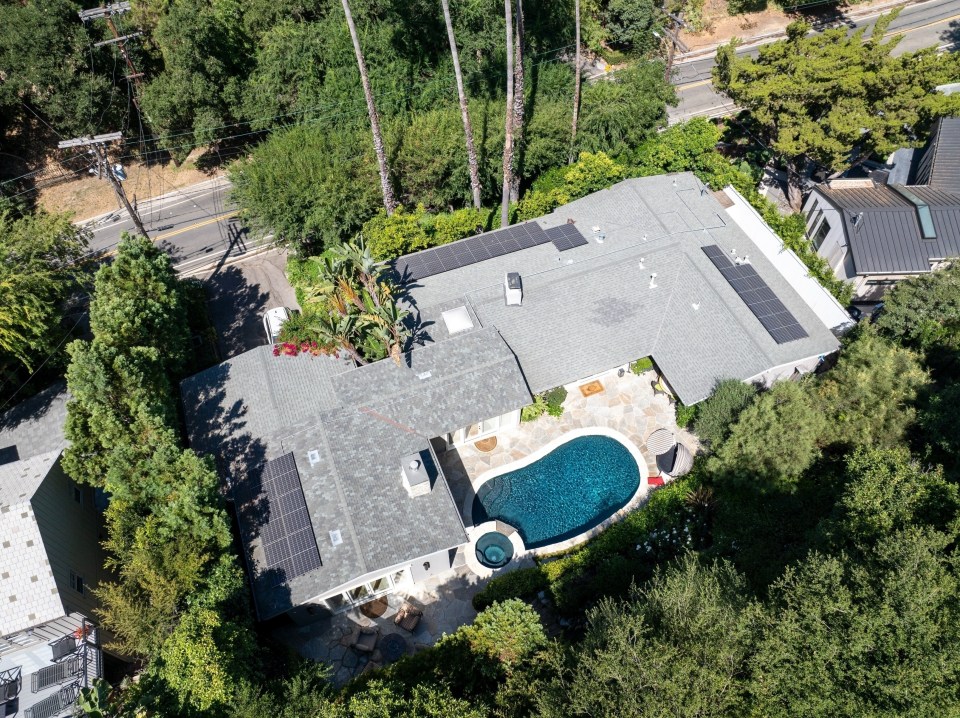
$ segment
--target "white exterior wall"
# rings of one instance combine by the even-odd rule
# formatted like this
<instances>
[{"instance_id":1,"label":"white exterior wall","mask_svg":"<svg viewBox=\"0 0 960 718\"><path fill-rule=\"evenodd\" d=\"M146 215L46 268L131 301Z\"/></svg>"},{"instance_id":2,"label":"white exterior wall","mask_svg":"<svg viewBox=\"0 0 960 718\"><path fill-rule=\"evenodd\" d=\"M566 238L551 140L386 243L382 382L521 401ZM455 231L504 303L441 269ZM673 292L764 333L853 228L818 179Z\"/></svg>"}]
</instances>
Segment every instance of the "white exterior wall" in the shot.
<instances>
[{"instance_id":1,"label":"white exterior wall","mask_svg":"<svg viewBox=\"0 0 960 718\"><path fill-rule=\"evenodd\" d=\"M828 222L830 229L817 251L819 255L825 258L833 270L836 277L843 280L853 280L856 276L852 255L850 254L840 210L817 192L812 191L803 206L802 212L806 218L808 235L813 233L816 228L813 224L814 217L810 215L814 211L814 205L823 210L823 219Z\"/></svg>"},{"instance_id":2,"label":"white exterior wall","mask_svg":"<svg viewBox=\"0 0 960 718\"><path fill-rule=\"evenodd\" d=\"M93 504L93 492L87 487L81 487L79 503L75 498L74 485L63 472L58 460L31 500L32 507L54 579L66 613L77 611L91 617L99 605L91 592L100 582L109 579L109 572L104 568L105 554L100 543L105 539L102 518ZM80 594L71 583L71 572L83 578L84 591ZM37 570L46 570L45 565Z\"/></svg>"},{"instance_id":3,"label":"white exterior wall","mask_svg":"<svg viewBox=\"0 0 960 718\"><path fill-rule=\"evenodd\" d=\"M825 326L836 334L842 334L851 328L854 323L844 307L814 278L809 273L808 269L794 252L785 247L781 240L744 197L731 187L727 187L724 191L735 204L731 207L726 208L726 212L740 227L760 251L775 267L819 318Z\"/></svg>"}]
</instances>

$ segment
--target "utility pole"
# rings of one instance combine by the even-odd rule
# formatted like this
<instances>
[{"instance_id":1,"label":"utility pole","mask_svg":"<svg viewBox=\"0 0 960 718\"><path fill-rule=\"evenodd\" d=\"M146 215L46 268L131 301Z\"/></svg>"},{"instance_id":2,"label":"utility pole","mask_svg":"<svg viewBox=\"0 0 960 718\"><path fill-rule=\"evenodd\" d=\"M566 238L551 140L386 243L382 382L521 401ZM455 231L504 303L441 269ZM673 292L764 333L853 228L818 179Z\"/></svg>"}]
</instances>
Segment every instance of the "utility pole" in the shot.
<instances>
[{"instance_id":1,"label":"utility pole","mask_svg":"<svg viewBox=\"0 0 960 718\"><path fill-rule=\"evenodd\" d=\"M113 20L113 16L123 14L131 10L131 3L127 1L114 3L106 6L81 11L77 14L83 22L101 19L105 20L113 36L113 39L95 43L94 48L109 44L116 44L127 65L129 72L124 79L134 84L135 91L131 93L134 105L140 112L139 97L142 87L142 80L144 73L138 71L127 50L126 41L142 35L141 31L121 36Z\"/></svg>"},{"instance_id":2,"label":"utility pole","mask_svg":"<svg viewBox=\"0 0 960 718\"><path fill-rule=\"evenodd\" d=\"M664 79L666 83L670 83L670 78L676 49L680 49L683 52L688 52L689 48L679 39L679 27L687 28L687 26L679 16L661 10L668 20L668 24L664 26L663 30L670 42L668 48L668 53ZM660 34L655 31L653 33L656 37L660 38Z\"/></svg>"},{"instance_id":3,"label":"utility pole","mask_svg":"<svg viewBox=\"0 0 960 718\"><path fill-rule=\"evenodd\" d=\"M111 182L118 199L125 208L142 236L149 237L136 210L128 200L118 175L120 165L112 166L109 161L106 145L111 142L121 139L123 135L119 132L76 138L59 142L58 149L87 146L91 147L90 152L96 156L96 171L98 178L106 178ZM95 169L91 167L91 173Z\"/></svg>"}]
</instances>

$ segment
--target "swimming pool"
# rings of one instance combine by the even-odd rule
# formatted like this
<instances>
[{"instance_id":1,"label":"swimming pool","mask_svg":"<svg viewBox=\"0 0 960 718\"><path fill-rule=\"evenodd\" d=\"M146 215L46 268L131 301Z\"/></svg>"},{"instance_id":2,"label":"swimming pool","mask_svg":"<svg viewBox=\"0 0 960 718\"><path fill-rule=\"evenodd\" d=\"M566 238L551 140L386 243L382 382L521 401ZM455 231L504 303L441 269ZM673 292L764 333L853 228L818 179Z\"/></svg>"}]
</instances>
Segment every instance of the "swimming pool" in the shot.
<instances>
[{"instance_id":1,"label":"swimming pool","mask_svg":"<svg viewBox=\"0 0 960 718\"><path fill-rule=\"evenodd\" d=\"M500 520L516 527L527 549L534 549L572 538L599 524L629 502L640 486L640 472L638 460L623 441L608 435L592 433L565 440L543 454L520 462L512 471L508 465L501 473L486 480L477 488L472 507L472 518L475 525L491 520Z\"/></svg>"}]
</instances>

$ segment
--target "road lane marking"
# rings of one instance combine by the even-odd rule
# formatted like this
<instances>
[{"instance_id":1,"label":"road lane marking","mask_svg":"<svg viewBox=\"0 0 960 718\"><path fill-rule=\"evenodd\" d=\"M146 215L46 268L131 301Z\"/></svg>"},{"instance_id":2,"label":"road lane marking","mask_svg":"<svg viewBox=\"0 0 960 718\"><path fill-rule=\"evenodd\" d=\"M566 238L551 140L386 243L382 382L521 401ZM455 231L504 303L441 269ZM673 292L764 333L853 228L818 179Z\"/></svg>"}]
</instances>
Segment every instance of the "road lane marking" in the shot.
<instances>
[{"instance_id":1,"label":"road lane marking","mask_svg":"<svg viewBox=\"0 0 960 718\"><path fill-rule=\"evenodd\" d=\"M674 88L678 91L683 91L694 88L703 86L712 83L712 79L707 79L681 85L678 85Z\"/></svg>"},{"instance_id":2,"label":"road lane marking","mask_svg":"<svg viewBox=\"0 0 960 718\"><path fill-rule=\"evenodd\" d=\"M152 237L151 241L155 243L161 240L204 226L229 218L234 218L237 216L235 212L231 212L199 222L177 230ZM117 249L111 249L107 251L98 252L94 249L84 261L94 261L102 258L115 256Z\"/></svg>"},{"instance_id":3,"label":"road lane marking","mask_svg":"<svg viewBox=\"0 0 960 718\"><path fill-rule=\"evenodd\" d=\"M903 35L938 25L948 23L954 20L960 19L960 13L943 19L934 21L918 26L901 30L888 31L884 36L885 39L898 35ZM712 79L706 79L684 84L676 85L675 89L680 92L704 86L712 83ZM950 46L948 45L937 49L944 49Z\"/></svg>"},{"instance_id":4,"label":"road lane marking","mask_svg":"<svg viewBox=\"0 0 960 718\"><path fill-rule=\"evenodd\" d=\"M208 225L221 221L221 220L237 216L235 212L230 212L175 230L152 237L152 241L156 242L174 236Z\"/></svg>"},{"instance_id":5,"label":"road lane marking","mask_svg":"<svg viewBox=\"0 0 960 718\"><path fill-rule=\"evenodd\" d=\"M953 20L960 19L960 14L955 15L939 20L934 21L915 27L902 30L896 30L887 32L884 36L885 39L893 36L907 34L919 30L924 29L952 21Z\"/></svg>"}]
</instances>

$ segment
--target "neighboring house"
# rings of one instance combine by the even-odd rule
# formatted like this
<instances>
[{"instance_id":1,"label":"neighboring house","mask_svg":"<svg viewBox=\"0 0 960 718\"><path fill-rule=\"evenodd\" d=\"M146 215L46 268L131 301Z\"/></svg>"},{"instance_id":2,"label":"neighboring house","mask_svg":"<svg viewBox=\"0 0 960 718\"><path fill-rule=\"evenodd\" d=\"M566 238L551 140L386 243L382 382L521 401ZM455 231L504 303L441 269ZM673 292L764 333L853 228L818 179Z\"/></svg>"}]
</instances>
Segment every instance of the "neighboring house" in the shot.
<instances>
[{"instance_id":1,"label":"neighboring house","mask_svg":"<svg viewBox=\"0 0 960 718\"><path fill-rule=\"evenodd\" d=\"M730 377L767 383L809 372L838 347L837 335L851 325L848 315L733 189L712 193L691 174L632 179L559 208L550 216L400 258L392 267L416 329L414 344L397 365L390 359L358 367L343 359L324 356L274 357L269 346L253 350L183 381L182 394L192 447L214 457L233 490L259 617L264 620L288 612L294 619L345 609L402 585L444 573L458 561L466 540L463 518L451 495L436 454L518 424L520 411L538 392L616 372L635 359L650 355L677 396L688 405L706 398L717 380Z\"/></svg>"},{"instance_id":2,"label":"neighboring house","mask_svg":"<svg viewBox=\"0 0 960 718\"><path fill-rule=\"evenodd\" d=\"M804 205L808 236L814 247L829 263L838 278L853 282L854 302L878 302L886 290L902 278L932 271L960 255L960 118L943 118L934 123L928 143L923 150L900 149L893 155L891 168L873 172L870 178L834 180L812 190Z\"/></svg>"},{"instance_id":3,"label":"neighboring house","mask_svg":"<svg viewBox=\"0 0 960 718\"><path fill-rule=\"evenodd\" d=\"M94 492L67 479L60 466L60 455L66 444L63 431L67 394L60 384L21 404L0 417L0 685L18 678L21 687L15 699L7 703L7 715L14 706L28 718L70 713L79 688L101 674L101 662L98 630L88 619L96 605L91 590L103 576L102 523Z\"/></svg>"}]
</instances>

